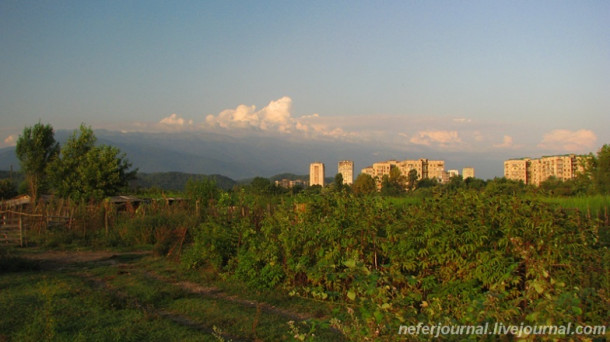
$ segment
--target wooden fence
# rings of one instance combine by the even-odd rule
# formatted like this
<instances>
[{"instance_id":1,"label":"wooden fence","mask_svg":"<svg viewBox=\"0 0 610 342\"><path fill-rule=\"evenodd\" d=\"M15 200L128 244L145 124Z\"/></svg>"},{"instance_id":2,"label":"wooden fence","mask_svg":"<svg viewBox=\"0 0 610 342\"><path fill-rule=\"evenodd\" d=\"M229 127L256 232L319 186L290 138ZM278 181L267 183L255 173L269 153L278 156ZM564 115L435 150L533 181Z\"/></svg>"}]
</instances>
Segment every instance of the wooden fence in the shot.
<instances>
[{"instance_id":1,"label":"wooden fence","mask_svg":"<svg viewBox=\"0 0 610 342\"><path fill-rule=\"evenodd\" d=\"M0 211L0 245L7 246L18 246L22 247L27 246L27 231L33 226L35 226L47 228L60 225L68 225L70 221L70 217L27 213L26 212L11 210Z\"/></svg>"}]
</instances>

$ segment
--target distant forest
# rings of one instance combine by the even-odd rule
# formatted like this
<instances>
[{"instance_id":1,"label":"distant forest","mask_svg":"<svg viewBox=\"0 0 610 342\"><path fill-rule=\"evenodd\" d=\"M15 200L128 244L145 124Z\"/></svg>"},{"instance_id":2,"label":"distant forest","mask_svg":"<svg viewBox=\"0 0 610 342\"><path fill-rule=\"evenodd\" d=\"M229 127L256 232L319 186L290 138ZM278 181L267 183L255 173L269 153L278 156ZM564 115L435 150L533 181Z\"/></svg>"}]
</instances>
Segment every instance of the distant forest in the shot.
<instances>
[{"instance_id":1,"label":"distant forest","mask_svg":"<svg viewBox=\"0 0 610 342\"><path fill-rule=\"evenodd\" d=\"M0 180L2 180L7 179L12 180L13 183L18 185L19 184L25 180L25 177L21 172L17 171L10 171L0 170Z\"/></svg>"},{"instance_id":2,"label":"distant forest","mask_svg":"<svg viewBox=\"0 0 610 342\"><path fill-rule=\"evenodd\" d=\"M132 187L139 188L148 188L157 187L163 190L174 191L184 190L187 182L190 179L195 180L212 179L216 182L217 186L226 191L231 189L237 185L249 184L254 179L234 180L225 176L216 174L210 175L183 173L181 172L160 172L156 173L138 173L136 180L132 182ZM276 180L288 179L292 180L299 179L309 180L307 175L297 175L290 173L282 173L268 178L272 183Z\"/></svg>"},{"instance_id":3,"label":"distant forest","mask_svg":"<svg viewBox=\"0 0 610 342\"><path fill-rule=\"evenodd\" d=\"M232 188L239 183L228 177L220 175L211 175L193 174L178 172L142 173L138 172L135 180L130 183L132 188L151 188L155 187L169 191L180 191L185 189L186 184L189 179L195 180L212 179L216 182L217 186L225 190L233 189Z\"/></svg>"},{"instance_id":4,"label":"distant forest","mask_svg":"<svg viewBox=\"0 0 610 342\"><path fill-rule=\"evenodd\" d=\"M157 188L166 191L183 191L189 179L196 180L209 179L213 179L220 188L226 191L231 189L237 185L249 184L253 179L235 180L225 176L217 174L209 175L178 172L166 172L146 173L138 172L135 180L130 182L130 188L135 189L144 189ZM0 180L7 179L11 179L14 184L18 187L25 179L24 175L18 171L12 171L0 170ZM292 180L299 179L309 180L307 175L297 175L290 173L283 173L267 178L273 183L275 180L288 179ZM333 178L329 178L326 182L331 182Z\"/></svg>"}]
</instances>

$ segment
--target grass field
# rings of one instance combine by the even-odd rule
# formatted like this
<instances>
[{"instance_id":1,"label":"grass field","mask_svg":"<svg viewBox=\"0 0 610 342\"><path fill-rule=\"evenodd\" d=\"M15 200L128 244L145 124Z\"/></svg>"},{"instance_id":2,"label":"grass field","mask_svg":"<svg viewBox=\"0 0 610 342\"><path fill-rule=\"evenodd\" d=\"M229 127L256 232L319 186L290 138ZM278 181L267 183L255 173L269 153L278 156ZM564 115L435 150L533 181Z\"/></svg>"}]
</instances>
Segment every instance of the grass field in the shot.
<instances>
[{"instance_id":1,"label":"grass field","mask_svg":"<svg viewBox=\"0 0 610 342\"><path fill-rule=\"evenodd\" d=\"M208 273L183 270L179 265L164 258L155 258L146 252L57 252L32 249L5 251L0 268L0 306L3 312L0 316L0 341L151 341L155 340L164 341L291 341L298 332L304 340L314 334L317 340L339 341L343 339L341 334L331 329L327 323L333 309L327 304L278 294L251 291L239 283L216 280Z\"/></svg>"},{"instance_id":2,"label":"grass field","mask_svg":"<svg viewBox=\"0 0 610 342\"><path fill-rule=\"evenodd\" d=\"M566 209L577 209L584 213L588 213L593 216L601 217L605 217L606 215L610 215L610 196L598 195L590 195L592 196L568 197L548 197L543 200L549 203L555 203Z\"/></svg>"}]
</instances>

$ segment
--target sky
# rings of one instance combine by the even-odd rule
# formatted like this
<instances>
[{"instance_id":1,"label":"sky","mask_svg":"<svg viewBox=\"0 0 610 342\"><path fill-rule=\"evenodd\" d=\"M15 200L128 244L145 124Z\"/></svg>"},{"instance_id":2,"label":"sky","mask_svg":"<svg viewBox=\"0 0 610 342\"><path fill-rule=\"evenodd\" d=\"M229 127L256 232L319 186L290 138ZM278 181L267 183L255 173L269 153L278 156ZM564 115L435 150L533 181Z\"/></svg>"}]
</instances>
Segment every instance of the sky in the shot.
<instances>
[{"instance_id":1,"label":"sky","mask_svg":"<svg viewBox=\"0 0 610 342\"><path fill-rule=\"evenodd\" d=\"M239 135L260 134L307 140L325 139L330 143L360 142L395 147L404 152L395 159L413 159L429 157L414 154L419 150L477 154L482 159L594 152L610 141L610 1L156 1L0 1L0 148L14 145L23 128L41 121L59 129L75 129L83 122L95 128L125 131L198 131Z\"/></svg>"}]
</instances>

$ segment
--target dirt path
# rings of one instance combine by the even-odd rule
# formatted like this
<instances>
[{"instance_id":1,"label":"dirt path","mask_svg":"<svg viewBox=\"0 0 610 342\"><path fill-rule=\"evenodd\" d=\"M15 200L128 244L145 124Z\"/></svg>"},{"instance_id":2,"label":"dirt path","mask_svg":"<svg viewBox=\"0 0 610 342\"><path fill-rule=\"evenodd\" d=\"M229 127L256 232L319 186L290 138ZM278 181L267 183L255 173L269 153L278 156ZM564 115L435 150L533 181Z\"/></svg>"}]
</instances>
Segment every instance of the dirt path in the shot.
<instances>
[{"instance_id":1,"label":"dirt path","mask_svg":"<svg viewBox=\"0 0 610 342\"><path fill-rule=\"evenodd\" d=\"M138 256L151 255L153 252L146 251L125 252L121 253L106 251L40 251L42 252L24 253L20 257L38 262L43 269L60 269L71 266L76 268L78 264L89 263L96 263L94 264L106 263L109 265L115 265L119 263L116 257L130 255Z\"/></svg>"},{"instance_id":2,"label":"dirt path","mask_svg":"<svg viewBox=\"0 0 610 342\"><path fill-rule=\"evenodd\" d=\"M126 293L113 288L106 280L92 275L86 270L92 266L105 266L123 269L133 269L135 265L129 261L153 254L149 251L121 252L99 251L35 251L31 253L22 253L21 257L38 262L42 270L50 270L67 271L87 281L92 287L104 290L126 303L131 303L130 306L143 310L186 327L210 334L218 335L226 340L240 341L249 340L237 336L233 336L213 331L212 328L185 315L167 311L160 308L140 305L137 299L129 297ZM321 318L313 315L276 307L268 303L243 298L229 294L216 287L202 285L194 282L175 279L163 276L143 265L138 264L137 271L145 276L182 289L189 293L203 297L246 307L260 309L263 313L282 317L287 320L298 321L303 321L314 318Z\"/></svg>"},{"instance_id":3,"label":"dirt path","mask_svg":"<svg viewBox=\"0 0 610 342\"><path fill-rule=\"evenodd\" d=\"M121 253L105 251L43 251L45 252L24 254L22 257L32 260L37 261L43 269L55 269L59 270L67 268L76 269L84 264L105 265L122 268L129 267L127 263L121 262L118 258L128 256L138 256L151 255L152 253L148 251L125 252ZM220 289L215 287L205 286L189 281L177 281L160 275L150 270L146 270L145 274L149 277L180 288L190 293L199 295L204 297L217 299L248 307L260 307L263 311L284 317L290 320L294 320L299 321L314 318L314 315L299 313L275 307L267 303L254 300L243 299L236 296L227 294Z\"/></svg>"},{"instance_id":4,"label":"dirt path","mask_svg":"<svg viewBox=\"0 0 610 342\"><path fill-rule=\"evenodd\" d=\"M261 302L254 300L243 299L236 296L227 294L218 288L205 286L193 282L185 281L180 281L176 282L153 272L148 271L147 274L150 277L168 284L171 284L177 286L190 293L199 295L204 297L222 300L247 307L255 308L259 308L264 312L270 313L276 315L281 316L287 319L297 321L302 321L313 318L315 317L312 315L300 313L276 307L265 302Z\"/></svg>"}]
</instances>

